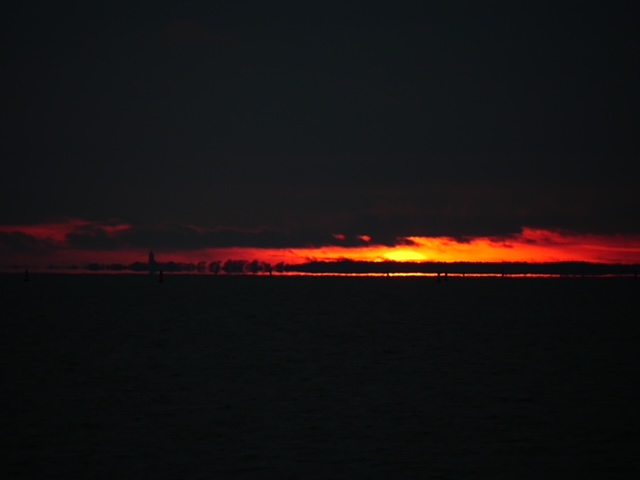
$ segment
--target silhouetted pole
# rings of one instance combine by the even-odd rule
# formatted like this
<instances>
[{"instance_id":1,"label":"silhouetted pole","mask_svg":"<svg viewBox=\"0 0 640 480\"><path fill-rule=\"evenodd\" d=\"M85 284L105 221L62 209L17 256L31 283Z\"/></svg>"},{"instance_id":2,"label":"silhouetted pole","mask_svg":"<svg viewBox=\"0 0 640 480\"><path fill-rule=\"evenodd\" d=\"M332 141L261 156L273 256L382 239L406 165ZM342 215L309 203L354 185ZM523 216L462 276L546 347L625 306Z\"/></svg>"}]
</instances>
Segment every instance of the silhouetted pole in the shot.
<instances>
[{"instance_id":1,"label":"silhouetted pole","mask_svg":"<svg viewBox=\"0 0 640 480\"><path fill-rule=\"evenodd\" d=\"M25 269L24 277L24 281L27 282L31 279L29 279L29 274L28 269Z\"/></svg>"},{"instance_id":2,"label":"silhouetted pole","mask_svg":"<svg viewBox=\"0 0 640 480\"><path fill-rule=\"evenodd\" d=\"M436 282L439 283L440 283L441 277L441 276L440 272L437 273Z\"/></svg>"},{"instance_id":3,"label":"silhouetted pole","mask_svg":"<svg viewBox=\"0 0 640 480\"><path fill-rule=\"evenodd\" d=\"M161 269L159 272L158 281L159 283L163 283L164 282L163 277L163 272Z\"/></svg>"},{"instance_id":4,"label":"silhouetted pole","mask_svg":"<svg viewBox=\"0 0 640 480\"><path fill-rule=\"evenodd\" d=\"M148 260L148 270L150 275L153 275L157 270L158 265L155 259L155 257L153 251L149 251Z\"/></svg>"}]
</instances>

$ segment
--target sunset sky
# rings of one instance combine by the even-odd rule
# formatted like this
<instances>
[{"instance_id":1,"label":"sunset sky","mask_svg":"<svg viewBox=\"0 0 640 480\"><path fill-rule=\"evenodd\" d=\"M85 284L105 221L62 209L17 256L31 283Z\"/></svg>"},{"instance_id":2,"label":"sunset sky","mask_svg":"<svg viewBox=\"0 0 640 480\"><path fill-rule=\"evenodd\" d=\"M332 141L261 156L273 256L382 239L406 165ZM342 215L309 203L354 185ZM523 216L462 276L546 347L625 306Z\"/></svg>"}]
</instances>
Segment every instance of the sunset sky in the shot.
<instances>
[{"instance_id":1,"label":"sunset sky","mask_svg":"<svg viewBox=\"0 0 640 480\"><path fill-rule=\"evenodd\" d=\"M313 260L506 261L540 262L578 260L608 263L640 263L640 128L640 31L632 2L461 2L377 1L269 2L233 1L128 3L120 2L83 2L71 8L64 2L18 2L2 9L1 139L0 146L0 266L145 261L149 249L162 261L217 261L232 258L297 263Z\"/></svg>"}]
</instances>

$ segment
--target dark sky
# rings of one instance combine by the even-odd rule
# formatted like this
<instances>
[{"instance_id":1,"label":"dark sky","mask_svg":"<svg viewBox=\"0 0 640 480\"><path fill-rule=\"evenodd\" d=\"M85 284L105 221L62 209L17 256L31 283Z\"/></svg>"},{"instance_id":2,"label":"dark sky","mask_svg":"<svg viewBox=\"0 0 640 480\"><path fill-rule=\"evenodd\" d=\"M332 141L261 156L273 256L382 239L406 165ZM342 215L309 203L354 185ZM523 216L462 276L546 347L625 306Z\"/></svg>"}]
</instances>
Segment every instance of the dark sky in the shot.
<instances>
[{"instance_id":1,"label":"dark sky","mask_svg":"<svg viewBox=\"0 0 640 480\"><path fill-rule=\"evenodd\" d=\"M418 1L266 2L246 1L154 2L141 5L83 2L72 8L53 2L19 2L2 10L0 225L28 224L69 218L127 222L137 226L190 224L205 227L272 228L323 233L367 234L378 240L409 235L498 235L519 231L522 226L596 233L640 233L639 142L640 29L631 2L432 2Z\"/></svg>"}]
</instances>

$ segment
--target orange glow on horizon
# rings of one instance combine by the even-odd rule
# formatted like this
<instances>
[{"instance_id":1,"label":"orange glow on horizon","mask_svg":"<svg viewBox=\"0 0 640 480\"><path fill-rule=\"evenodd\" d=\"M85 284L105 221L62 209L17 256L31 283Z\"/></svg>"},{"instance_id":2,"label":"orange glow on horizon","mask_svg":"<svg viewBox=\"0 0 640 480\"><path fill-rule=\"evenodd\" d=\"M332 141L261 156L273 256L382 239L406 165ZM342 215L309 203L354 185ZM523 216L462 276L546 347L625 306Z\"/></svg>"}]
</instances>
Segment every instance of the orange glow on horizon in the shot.
<instances>
[{"instance_id":1,"label":"orange glow on horizon","mask_svg":"<svg viewBox=\"0 0 640 480\"><path fill-rule=\"evenodd\" d=\"M393 246L376 245L369 235L358 236L367 243L356 247L338 246L347 238L341 234L333 234L337 245L302 248L269 248L245 247L182 249L154 248L158 262L194 263L233 260L258 261L274 264L281 263L296 265L314 261L330 262L344 260L378 262L390 261L403 262L523 262L534 263L574 261L578 262L640 264L640 235L612 235L582 234L523 228L520 233L503 237L478 237L462 240L449 237L407 237L399 240L399 245ZM96 232L105 237L116 240L135 227L125 223L96 224L88 221L71 220L67 222L20 226L0 226L0 234L27 236L32 244L38 244L38 249L31 251L10 250L11 243L0 245L0 266L19 265L74 265L146 262L149 248L125 246L118 249L103 250L87 248L73 248L70 243L71 232ZM194 235L204 234L209 230L193 228Z\"/></svg>"},{"instance_id":2,"label":"orange glow on horizon","mask_svg":"<svg viewBox=\"0 0 640 480\"><path fill-rule=\"evenodd\" d=\"M311 261L334 261L345 260L379 262L387 261L408 262L523 262L534 263L557 262L580 262L633 264L640 263L640 236L616 236L561 233L538 229L524 228L520 234L502 238L479 237L463 241L448 237L409 237L405 238L413 245L347 247L331 246L315 248L275 249L244 248L222 249L211 249L206 252L216 259L232 258L242 260L262 259L272 263L302 264Z\"/></svg>"}]
</instances>

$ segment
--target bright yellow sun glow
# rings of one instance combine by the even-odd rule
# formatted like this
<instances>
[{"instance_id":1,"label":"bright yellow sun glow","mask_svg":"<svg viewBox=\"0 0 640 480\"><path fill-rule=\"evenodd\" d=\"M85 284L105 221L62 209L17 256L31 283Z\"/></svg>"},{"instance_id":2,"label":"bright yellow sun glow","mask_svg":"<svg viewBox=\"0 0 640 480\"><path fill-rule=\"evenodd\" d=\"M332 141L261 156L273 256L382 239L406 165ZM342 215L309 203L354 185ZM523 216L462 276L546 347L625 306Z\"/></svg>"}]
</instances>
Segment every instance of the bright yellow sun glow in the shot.
<instances>
[{"instance_id":1,"label":"bright yellow sun glow","mask_svg":"<svg viewBox=\"0 0 640 480\"><path fill-rule=\"evenodd\" d=\"M388 252L383 255L385 259L393 261L397 261L401 262L405 261L422 261L426 260L426 256L424 254L417 252L413 250L405 249L400 249L394 250Z\"/></svg>"}]
</instances>

